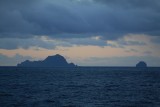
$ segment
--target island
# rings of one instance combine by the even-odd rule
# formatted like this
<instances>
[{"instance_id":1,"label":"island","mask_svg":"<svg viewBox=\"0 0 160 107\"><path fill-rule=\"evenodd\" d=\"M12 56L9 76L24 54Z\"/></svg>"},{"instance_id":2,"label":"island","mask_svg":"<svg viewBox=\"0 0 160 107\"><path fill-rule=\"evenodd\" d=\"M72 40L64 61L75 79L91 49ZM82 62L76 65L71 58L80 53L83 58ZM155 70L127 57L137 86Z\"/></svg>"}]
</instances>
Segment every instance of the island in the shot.
<instances>
[{"instance_id":1,"label":"island","mask_svg":"<svg viewBox=\"0 0 160 107\"><path fill-rule=\"evenodd\" d=\"M146 68L147 66L147 65L144 61L141 61L135 65L137 66L135 67L140 68Z\"/></svg>"},{"instance_id":2,"label":"island","mask_svg":"<svg viewBox=\"0 0 160 107\"><path fill-rule=\"evenodd\" d=\"M27 60L23 62L22 62L19 64L16 65L19 67L75 67L77 66L73 63L68 63L64 57L58 54L51 56L49 56L45 59L41 61L31 61Z\"/></svg>"}]
</instances>

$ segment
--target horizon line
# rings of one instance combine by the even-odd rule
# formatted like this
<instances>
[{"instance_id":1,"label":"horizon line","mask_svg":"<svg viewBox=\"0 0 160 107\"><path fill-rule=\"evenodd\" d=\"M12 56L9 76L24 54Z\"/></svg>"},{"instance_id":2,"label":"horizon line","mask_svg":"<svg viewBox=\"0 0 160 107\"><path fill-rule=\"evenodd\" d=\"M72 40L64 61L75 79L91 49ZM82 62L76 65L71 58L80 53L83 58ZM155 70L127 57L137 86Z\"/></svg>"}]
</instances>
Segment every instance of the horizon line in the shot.
<instances>
[{"instance_id":1,"label":"horizon line","mask_svg":"<svg viewBox=\"0 0 160 107\"><path fill-rule=\"evenodd\" d=\"M11 67L24 68L72 68L85 67L89 67L87 68L94 67L104 67L109 68L116 67L114 68L122 67L126 68L124 67L137 68L136 66L78 66L78 65L75 67L67 67L63 66L65 67L61 66L59 66L55 67L57 66L53 67L25 67L11 66L0 66L1 67ZM146 67L142 67L143 68L152 68L150 67L160 68L160 66L148 66ZM140 67L140 68L141 68L141 67Z\"/></svg>"}]
</instances>

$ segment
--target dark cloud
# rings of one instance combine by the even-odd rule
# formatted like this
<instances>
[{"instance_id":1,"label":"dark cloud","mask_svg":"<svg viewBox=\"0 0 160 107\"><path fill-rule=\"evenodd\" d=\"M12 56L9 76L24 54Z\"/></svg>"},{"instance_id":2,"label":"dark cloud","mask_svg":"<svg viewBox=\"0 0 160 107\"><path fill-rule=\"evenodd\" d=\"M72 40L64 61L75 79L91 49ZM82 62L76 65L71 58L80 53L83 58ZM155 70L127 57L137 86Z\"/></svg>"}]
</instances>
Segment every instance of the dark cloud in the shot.
<instances>
[{"instance_id":1,"label":"dark cloud","mask_svg":"<svg viewBox=\"0 0 160 107\"><path fill-rule=\"evenodd\" d=\"M13 38L1 38L0 41L0 49L5 49L10 50L20 48L27 49L33 47L37 47L49 49L54 49L57 44L55 43L44 41L42 39L36 38L18 39L20 38L11 39ZM62 43L61 45L63 45Z\"/></svg>"},{"instance_id":2,"label":"dark cloud","mask_svg":"<svg viewBox=\"0 0 160 107\"><path fill-rule=\"evenodd\" d=\"M160 34L160 29L159 31L160 26L159 21L160 23L160 1L158 0L92 0L98 3L102 3L102 5L106 5L106 7L110 8L112 11L109 12L114 12L109 15L113 19L109 20L114 23L110 24L117 30L126 33L139 33L159 36ZM107 16L106 14L105 16Z\"/></svg>"},{"instance_id":3,"label":"dark cloud","mask_svg":"<svg viewBox=\"0 0 160 107\"><path fill-rule=\"evenodd\" d=\"M64 40L65 42L70 44L71 46L74 45L88 45L97 46L101 46L102 47L107 45L106 41L99 39L95 39L94 37L92 38L77 38L79 39L75 38L69 39Z\"/></svg>"},{"instance_id":4,"label":"dark cloud","mask_svg":"<svg viewBox=\"0 0 160 107\"><path fill-rule=\"evenodd\" d=\"M74 0L29 0L25 1L17 0L1 0L0 3L0 37L3 38L7 37L9 38L13 37L22 38L29 38L29 37L46 35L55 38L71 38L90 37L94 35L102 35L104 39L116 39L121 37L129 33L135 34L139 34L160 35L160 1L158 0L99 0L87 1L87 3L73 2Z\"/></svg>"},{"instance_id":5,"label":"dark cloud","mask_svg":"<svg viewBox=\"0 0 160 107\"><path fill-rule=\"evenodd\" d=\"M20 38L1 38L0 41L0 49L4 49L11 50L20 48L27 49L32 48L34 47L35 49L38 48L52 49L56 49L57 46L68 47L70 47L74 45L82 46L87 45L100 46L102 47L107 45L106 42L106 41L99 39L98 40L93 37L94 38L74 38L66 39L68 38L61 40L63 39L56 39L56 40L51 38L41 37L42 38L36 37L32 38L28 38L24 39ZM10 45L7 45L8 44Z\"/></svg>"},{"instance_id":6,"label":"dark cloud","mask_svg":"<svg viewBox=\"0 0 160 107\"><path fill-rule=\"evenodd\" d=\"M1 5L3 5L0 12L1 16L0 20L1 24L0 29L1 37L7 36L10 37L26 37L26 35L30 37L30 36L41 35L51 35L67 33L70 34L74 34L84 32L86 32L87 28L87 24L79 17L74 13L68 9L64 6L63 5L59 5L55 2L47 1L42 0L38 2L38 1L33 0L33 2L29 1L27 2L30 2L26 4L21 2L21 3L16 4L16 1L18 2L19 0L14 1L6 2L9 0L2 2L1 0Z\"/></svg>"},{"instance_id":7,"label":"dark cloud","mask_svg":"<svg viewBox=\"0 0 160 107\"><path fill-rule=\"evenodd\" d=\"M155 10L159 9L160 1L158 0L140 0L142 1L136 0L92 0L97 2L106 3L107 5L116 6L117 6L125 8L134 8L132 7L141 8L146 8L157 9Z\"/></svg>"},{"instance_id":8,"label":"dark cloud","mask_svg":"<svg viewBox=\"0 0 160 107\"><path fill-rule=\"evenodd\" d=\"M117 40L109 42L111 41L107 41L107 46L109 46L115 48L125 48L127 46L143 46L148 45L144 42L135 40L127 40L123 39L119 39ZM131 49L131 51L136 51L132 49Z\"/></svg>"}]
</instances>

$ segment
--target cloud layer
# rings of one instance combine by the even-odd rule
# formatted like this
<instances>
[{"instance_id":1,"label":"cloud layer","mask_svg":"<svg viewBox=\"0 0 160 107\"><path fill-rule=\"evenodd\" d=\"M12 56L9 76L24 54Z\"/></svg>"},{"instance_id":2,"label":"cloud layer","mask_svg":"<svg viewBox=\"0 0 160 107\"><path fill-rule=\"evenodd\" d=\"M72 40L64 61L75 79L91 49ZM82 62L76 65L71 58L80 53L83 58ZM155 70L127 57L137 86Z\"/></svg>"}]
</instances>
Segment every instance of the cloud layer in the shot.
<instances>
[{"instance_id":1,"label":"cloud layer","mask_svg":"<svg viewBox=\"0 0 160 107\"><path fill-rule=\"evenodd\" d=\"M85 0L87 1L81 0L41 0L29 0L25 1L17 0L12 1L8 0L1 0L0 3L0 37L3 38L7 37L27 38L35 36L39 36L46 35L55 38L71 38L88 37L99 34L103 36L103 38L110 39L115 39L119 38L124 35L129 33L138 34L144 34L160 36L160 1L158 0L121 0L123 1L115 0Z\"/></svg>"}]
</instances>

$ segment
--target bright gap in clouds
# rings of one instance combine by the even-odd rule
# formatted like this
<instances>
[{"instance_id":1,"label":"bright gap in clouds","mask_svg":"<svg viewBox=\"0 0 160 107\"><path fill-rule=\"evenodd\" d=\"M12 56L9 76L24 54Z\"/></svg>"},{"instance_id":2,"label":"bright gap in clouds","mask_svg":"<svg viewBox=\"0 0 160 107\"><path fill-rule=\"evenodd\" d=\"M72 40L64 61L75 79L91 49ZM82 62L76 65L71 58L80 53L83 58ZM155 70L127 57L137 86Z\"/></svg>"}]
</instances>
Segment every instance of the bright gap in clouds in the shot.
<instances>
[{"instance_id":1,"label":"bright gap in clouds","mask_svg":"<svg viewBox=\"0 0 160 107\"><path fill-rule=\"evenodd\" d=\"M15 42L17 46L13 45L13 49L7 50L9 49L0 49L0 54L6 55L6 57L9 56L8 59L10 58L14 58L15 55L25 56L24 57L23 59L28 58L29 55L31 60L41 60L50 55L59 54L60 54L66 57L70 62L74 62L79 65L88 66L134 66L135 61L141 60L148 61L149 65L152 66L159 66L160 58L159 56L160 50L158 50L158 47L160 47L159 43L152 42L155 41L160 38L158 37L153 37L145 35L136 35L130 34L116 40L103 40L101 36L93 36L90 38L82 38L62 39L58 39L48 38L47 36L37 37L34 39L30 40L22 39L15 41ZM2 39L5 43L10 41L11 40L7 41L7 39ZM5 65L2 61L0 65ZM23 46L25 47L23 47L17 48L20 46L18 45ZM30 42L28 41L32 42L30 44L26 44ZM17 57L17 60L19 60L19 57ZM33 44L32 43L36 42L37 43ZM3 61L5 62L4 58Z\"/></svg>"}]
</instances>

